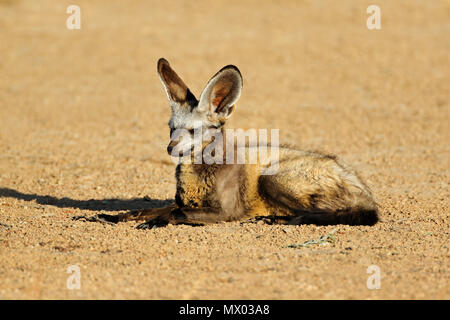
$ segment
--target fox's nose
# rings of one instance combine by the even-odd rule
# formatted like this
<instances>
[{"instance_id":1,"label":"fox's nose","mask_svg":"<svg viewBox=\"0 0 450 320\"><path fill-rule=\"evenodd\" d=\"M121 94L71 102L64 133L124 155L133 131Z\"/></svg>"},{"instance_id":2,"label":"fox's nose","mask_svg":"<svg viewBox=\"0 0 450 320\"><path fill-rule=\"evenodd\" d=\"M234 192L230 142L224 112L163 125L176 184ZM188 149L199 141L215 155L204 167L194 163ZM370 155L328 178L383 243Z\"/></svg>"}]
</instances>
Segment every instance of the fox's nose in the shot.
<instances>
[{"instance_id":1,"label":"fox's nose","mask_svg":"<svg viewBox=\"0 0 450 320\"><path fill-rule=\"evenodd\" d=\"M174 146L168 145L167 147L167 151L169 155L172 153L173 147Z\"/></svg>"}]
</instances>

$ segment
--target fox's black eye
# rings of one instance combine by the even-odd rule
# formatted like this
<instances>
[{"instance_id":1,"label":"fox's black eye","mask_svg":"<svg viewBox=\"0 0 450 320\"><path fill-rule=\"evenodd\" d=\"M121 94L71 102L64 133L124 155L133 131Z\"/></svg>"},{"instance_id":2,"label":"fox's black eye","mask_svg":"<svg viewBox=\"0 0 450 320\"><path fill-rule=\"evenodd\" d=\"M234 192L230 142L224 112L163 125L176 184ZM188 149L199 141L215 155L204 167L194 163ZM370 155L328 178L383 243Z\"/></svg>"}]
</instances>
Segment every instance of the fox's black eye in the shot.
<instances>
[{"instance_id":1,"label":"fox's black eye","mask_svg":"<svg viewBox=\"0 0 450 320\"><path fill-rule=\"evenodd\" d=\"M194 129L190 129L188 130L191 135L195 134L194 133Z\"/></svg>"}]
</instances>

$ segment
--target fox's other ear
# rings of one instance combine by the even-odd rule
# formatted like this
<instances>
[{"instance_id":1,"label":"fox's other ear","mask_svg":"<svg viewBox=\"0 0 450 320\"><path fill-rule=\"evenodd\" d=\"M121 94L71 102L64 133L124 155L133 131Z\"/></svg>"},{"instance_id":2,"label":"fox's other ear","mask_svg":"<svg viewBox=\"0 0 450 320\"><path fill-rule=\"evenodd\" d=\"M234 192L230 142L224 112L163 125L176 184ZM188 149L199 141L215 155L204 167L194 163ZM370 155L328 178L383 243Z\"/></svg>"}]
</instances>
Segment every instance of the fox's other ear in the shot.
<instances>
[{"instance_id":1,"label":"fox's other ear","mask_svg":"<svg viewBox=\"0 0 450 320\"><path fill-rule=\"evenodd\" d=\"M198 111L207 111L214 112L225 118L229 117L233 111L234 105L240 96L243 83L241 74L238 68L232 65L228 65L223 68L210 79L202 93L200 99L198 106Z\"/></svg>"},{"instance_id":2,"label":"fox's other ear","mask_svg":"<svg viewBox=\"0 0 450 320\"><path fill-rule=\"evenodd\" d=\"M183 81L170 66L169 62L163 58L159 58L157 66L158 73L163 84L168 98L170 102L174 102L180 105L187 103L192 106L196 105L197 101L195 97Z\"/></svg>"}]
</instances>

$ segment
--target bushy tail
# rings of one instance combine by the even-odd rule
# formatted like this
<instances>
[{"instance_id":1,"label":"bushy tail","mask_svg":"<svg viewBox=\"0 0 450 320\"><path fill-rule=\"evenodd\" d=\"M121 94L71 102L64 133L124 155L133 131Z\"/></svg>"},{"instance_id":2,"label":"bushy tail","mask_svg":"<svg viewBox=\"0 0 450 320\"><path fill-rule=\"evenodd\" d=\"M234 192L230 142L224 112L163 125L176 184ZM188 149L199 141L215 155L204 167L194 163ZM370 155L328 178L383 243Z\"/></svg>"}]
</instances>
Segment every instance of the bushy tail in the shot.
<instances>
[{"instance_id":1,"label":"bushy tail","mask_svg":"<svg viewBox=\"0 0 450 320\"><path fill-rule=\"evenodd\" d=\"M376 224L379 220L378 210L375 208L366 209L368 208L351 208L334 212L318 210L311 211L307 210L295 210L296 217L291 220L290 224L305 224L328 225L344 224L349 225L366 225L371 226Z\"/></svg>"}]
</instances>

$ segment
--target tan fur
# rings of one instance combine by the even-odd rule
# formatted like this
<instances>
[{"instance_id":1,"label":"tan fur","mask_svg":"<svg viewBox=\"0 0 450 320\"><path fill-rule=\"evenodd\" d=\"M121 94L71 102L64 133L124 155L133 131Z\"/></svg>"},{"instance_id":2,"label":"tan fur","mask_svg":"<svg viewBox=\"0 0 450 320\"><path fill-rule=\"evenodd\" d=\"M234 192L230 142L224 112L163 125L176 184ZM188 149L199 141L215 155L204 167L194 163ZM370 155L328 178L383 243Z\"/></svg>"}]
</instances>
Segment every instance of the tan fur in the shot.
<instances>
[{"instance_id":1,"label":"tan fur","mask_svg":"<svg viewBox=\"0 0 450 320\"><path fill-rule=\"evenodd\" d=\"M353 170L338 162L336 157L313 152L297 150L290 147L280 147L279 171L274 175L260 175L262 167L260 164L250 165L201 165L179 164L176 171L177 185L177 192L176 196L177 204L180 208L186 207L193 208L203 207L220 209L220 221L243 220L258 216L271 216L292 217L291 222L304 223L331 224L341 223L354 224L373 224L377 221L376 216L376 205L370 191Z\"/></svg>"}]
</instances>

